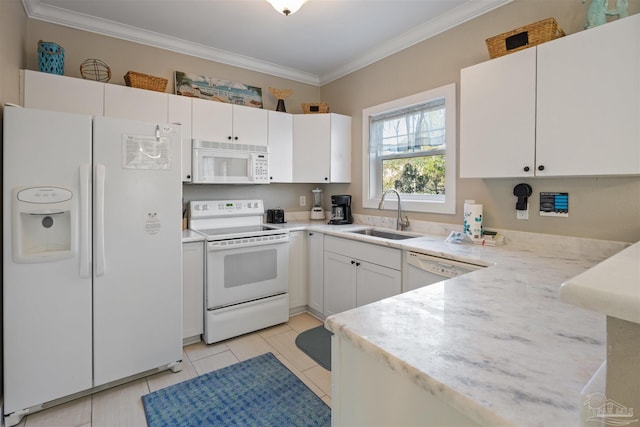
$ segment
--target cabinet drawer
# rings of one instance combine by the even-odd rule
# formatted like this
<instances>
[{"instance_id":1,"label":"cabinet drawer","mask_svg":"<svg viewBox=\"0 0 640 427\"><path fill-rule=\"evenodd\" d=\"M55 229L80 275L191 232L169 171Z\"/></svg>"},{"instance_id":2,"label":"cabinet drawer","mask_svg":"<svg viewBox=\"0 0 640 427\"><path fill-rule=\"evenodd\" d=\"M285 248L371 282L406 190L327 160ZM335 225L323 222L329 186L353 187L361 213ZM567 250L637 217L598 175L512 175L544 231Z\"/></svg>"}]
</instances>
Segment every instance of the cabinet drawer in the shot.
<instances>
[{"instance_id":1,"label":"cabinet drawer","mask_svg":"<svg viewBox=\"0 0 640 427\"><path fill-rule=\"evenodd\" d=\"M340 254L364 261L394 269L401 270L401 251L398 249L381 246L348 239L341 238L330 236L325 236L324 250Z\"/></svg>"}]
</instances>

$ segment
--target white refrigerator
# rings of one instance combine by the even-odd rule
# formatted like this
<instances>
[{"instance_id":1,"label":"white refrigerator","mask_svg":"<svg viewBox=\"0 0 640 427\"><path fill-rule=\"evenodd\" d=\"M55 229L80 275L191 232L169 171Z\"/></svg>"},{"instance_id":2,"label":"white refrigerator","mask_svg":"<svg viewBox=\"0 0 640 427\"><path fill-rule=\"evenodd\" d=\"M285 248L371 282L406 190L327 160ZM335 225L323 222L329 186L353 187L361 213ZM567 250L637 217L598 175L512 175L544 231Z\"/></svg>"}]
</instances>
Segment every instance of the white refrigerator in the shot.
<instances>
[{"instance_id":1,"label":"white refrigerator","mask_svg":"<svg viewBox=\"0 0 640 427\"><path fill-rule=\"evenodd\" d=\"M6 106L4 110L3 179L3 283L4 412L7 425L12 425L42 404L157 368L181 369L182 349L181 154L179 125L148 123Z\"/></svg>"}]
</instances>

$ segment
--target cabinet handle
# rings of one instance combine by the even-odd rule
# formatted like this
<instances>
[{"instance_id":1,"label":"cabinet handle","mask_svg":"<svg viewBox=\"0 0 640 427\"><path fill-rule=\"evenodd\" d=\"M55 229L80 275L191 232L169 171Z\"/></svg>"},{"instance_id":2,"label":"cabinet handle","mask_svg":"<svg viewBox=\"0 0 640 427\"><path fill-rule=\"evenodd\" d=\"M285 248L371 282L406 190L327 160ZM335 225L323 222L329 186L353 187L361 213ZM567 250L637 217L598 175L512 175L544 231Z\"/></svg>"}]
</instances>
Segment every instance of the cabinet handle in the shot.
<instances>
[{"instance_id":1,"label":"cabinet handle","mask_svg":"<svg viewBox=\"0 0 640 427\"><path fill-rule=\"evenodd\" d=\"M351 263L352 265L356 263L355 262L354 260L351 260Z\"/></svg>"},{"instance_id":2,"label":"cabinet handle","mask_svg":"<svg viewBox=\"0 0 640 427\"><path fill-rule=\"evenodd\" d=\"M310 236L311 236L314 234L311 232L307 234Z\"/></svg>"},{"instance_id":3,"label":"cabinet handle","mask_svg":"<svg viewBox=\"0 0 640 427\"><path fill-rule=\"evenodd\" d=\"M324 177L324 180L327 181L328 181L328 177Z\"/></svg>"},{"instance_id":4,"label":"cabinet handle","mask_svg":"<svg viewBox=\"0 0 640 427\"><path fill-rule=\"evenodd\" d=\"M531 169L530 168L529 166L525 166L524 169L525 172L527 172Z\"/></svg>"},{"instance_id":5,"label":"cabinet handle","mask_svg":"<svg viewBox=\"0 0 640 427\"><path fill-rule=\"evenodd\" d=\"M234 140L238 140L238 137L236 136L235 135Z\"/></svg>"},{"instance_id":6,"label":"cabinet handle","mask_svg":"<svg viewBox=\"0 0 640 427\"><path fill-rule=\"evenodd\" d=\"M538 165L538 170L541 171L543 171L545 169L544 165L540 165L539 167Z\"/></svg>"},{"instance_id":7,"label":"cabinet handle","mask_svg":"<svg viewBox=\"0 0 640 427\"><path fill-rule=\"evenodd\" d=\"M228 136L228 140L232 140L232 136Z\"/></svg>"},{"instance_id":8,"label":"cabinet handle","mask_svg":"<svg viewBox=\"0 0 640 427\"><path fill-rule=\"evenodd\" d=\"M359 266L360 264L360 262L356 262L356 266Z\"/></svg>"}]
</instances>

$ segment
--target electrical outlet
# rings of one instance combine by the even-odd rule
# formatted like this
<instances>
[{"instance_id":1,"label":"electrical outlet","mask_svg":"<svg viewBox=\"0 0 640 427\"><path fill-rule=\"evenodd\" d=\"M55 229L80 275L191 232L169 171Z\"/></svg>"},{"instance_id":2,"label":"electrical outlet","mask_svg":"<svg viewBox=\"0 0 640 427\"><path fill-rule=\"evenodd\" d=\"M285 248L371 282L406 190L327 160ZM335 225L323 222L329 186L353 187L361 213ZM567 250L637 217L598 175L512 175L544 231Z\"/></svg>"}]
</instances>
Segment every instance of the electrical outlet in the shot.
<instances>
[{"instance_id":1,"label":"electrical outlet","mask_svg":"<svg viewBox=\"0 0 640 427\"><path fill-rule=\"evenodd\" d=\"M299 196L299 203L301 207L302 207L306 206L306 196L302 195L303 196Z\"/></svg>"},{"instance_id":2,"label":"electrical outlet","mask_svg":"<svg viewBox=\"0 0 640 427\"><path fill-rule=\"evenodd\" d=\"M516 210L518 220L528 220L529 216L529 209L528 206L526 210Z\"/></svg>"}]
</instances>

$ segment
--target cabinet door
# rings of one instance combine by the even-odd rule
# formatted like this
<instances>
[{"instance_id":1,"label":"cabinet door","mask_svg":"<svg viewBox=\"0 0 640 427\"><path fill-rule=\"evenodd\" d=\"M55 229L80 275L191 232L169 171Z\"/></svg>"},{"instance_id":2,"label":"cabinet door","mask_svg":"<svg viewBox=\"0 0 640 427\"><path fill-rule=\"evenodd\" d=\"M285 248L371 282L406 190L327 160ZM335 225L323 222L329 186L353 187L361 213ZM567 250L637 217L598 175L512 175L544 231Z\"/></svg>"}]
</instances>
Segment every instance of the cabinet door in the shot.
<instances>
[{"instance_id":1,"label":"cabinet door","mask_svg":"<svg viewBox=\"0 0 640 427\"><path fill-rule=\"evenodd\" d=\"M640 15L634 15L538 46L537 166L545 168L536 175L589 175L640 174L640 45Z\"/></svg>"},{"instance_id":2,"label":"cabinet door","mask_svg":"<svg viewBox=\"0 0 640 427\"><path fill-rule=\"evenodd\" d=\"M319 314L323 314L324 308L324 234L315 232L307 232L308 262L308 306Z\"/></svg>"},{"instance_id":3,"label":"cabinet door","mask_svg":"<svg viewBox=\"0 0 640 427\"><path fill-rule=\"evenodd\" d=\"M515 177L534 176L536 85L536 48L530 48L460 70L461 72L460 149L460 178Z\"/></svg>"},{"instance_id":4,"label":"cabinet door","mask_svg":"<svg viewBox=\"0 0 640 427\"><path fill-rule=\"evenodd\" d=\"M97 116L102 116L104 112L104 83L88 80L68 77L28 70L20 70L21 94L21 103L23 107Z\"/></svg>"},{"instance_id":5,"label":"cabinet door","mask_svg":"<svg viewBox=\"0 0 640 427\"><path fill-rule=\"evenodd\" d=\"M167 119L168 103L168 94L149 90L138 89L125 86L107 84L105 87L105 94L104 115L108 117L113 117L150 122L154 122L165 123Z\"/></svg>"},{"instance_id":6,"label":"cabinet door","mask_svg":"<svg viewBox=\"0 0 640 427\"><path fill-rule=\"evenodd\" d=\"M191 113L191 98L177 95L168 95L168 115L167 119L169 123L180 123L182 130L182 182L191 182L192 166L192 158L191 145L192 136Z\"/></svg>"},{"instance_id":7,"label":"cabinet door","mask_svg":"<svg viewBox=\"0 0 640 427\"><path fill-rule=\"evenodd\" d=\"M267 111L259 108L248 107L236 105L233 105L233 141L242 144L267 146L268 142L268 118Z\"/></svg>"},{"instance_id":8,"label":"cabinet door","mask_svg":"<svg viewBox=\"0 0 640 427\"><path fill-rule=\"evenodd\" d=\"M192 99L192 139L220 142L232 142L233 135L232 126L232 105L225 103L201 99Z\"/></svg>"},{"instance_id":9,"label":"cabinet door","mask_svg":"<svg viewBox=\"0 0 640 427\"><path fill-rule=\"evenodd\" d=\"M331 252L325 251L324 256L324 315L328 316L348 310L356 307L356 277L357 271L356 262L353 258Z\"/></svg>"},{"instance_id":10,"label":"cabinet door","mask_svg":"<svg viewBox=\"0 0 640 427\"><path fill-rule=\"evenodd\" d=\"M268 111L268 136L269 158L269 166L270 182L283 182L287 183L292 182L293 164L293 117L291 114L273 111Z\"/></svg>"},{"instance_id":11,"label":"cabinet door","mask_svg":"<svg viewBox=\"0 0 640 427\"><path fill-rule=\"evenodd\" d=\"M290 232L289 270L289 306L291 309L306 306L306 274L305 261L306 257L305 242L305 233L301 231Z\"/></svg>"},{"instance_id":12,"label":"cabinet door","mask_svg":"<svg viewBox=\"0 0 640 427\"><path fill-rule=\"evenodd\" d=\"M351 117L337 114L331 114L331 131L330 154L330 182L335 183L347 183L351 182Z\"/></svg>"},{"instance_id":13,"label":"cabinet door","mask_svg":"<svg viewBox=\"0 0 640 427\"><path fill-rule=\"evenodd\" d=\"M330 163L331 159L330 154L330 125L331 123L329 114L295 114L293 122L293 182L302 183L312 183L329 182L330 174Z\"/></svg>"},{"instance_id":14,"label":"cabinet door","mask_svg":"<svg viewBox=\"0 0 640 427\"><path fill-rule=\"evenodd\" d=\"M183 244L182 248L183 266L183 340L203 334L204 316L204 242L189 242Z\"/></svg>"},{"instance_id":15,"label":"cabinet door","mask_svg":"<svg viewBox=\"0 0 640 427\"><path fill-rule=\"evenodd\" d=\"M384 299L401 293L401 271L361 261L358 261L359 265L357 267L356 306L360 306Z\"/></svg>"}]
</instances>

